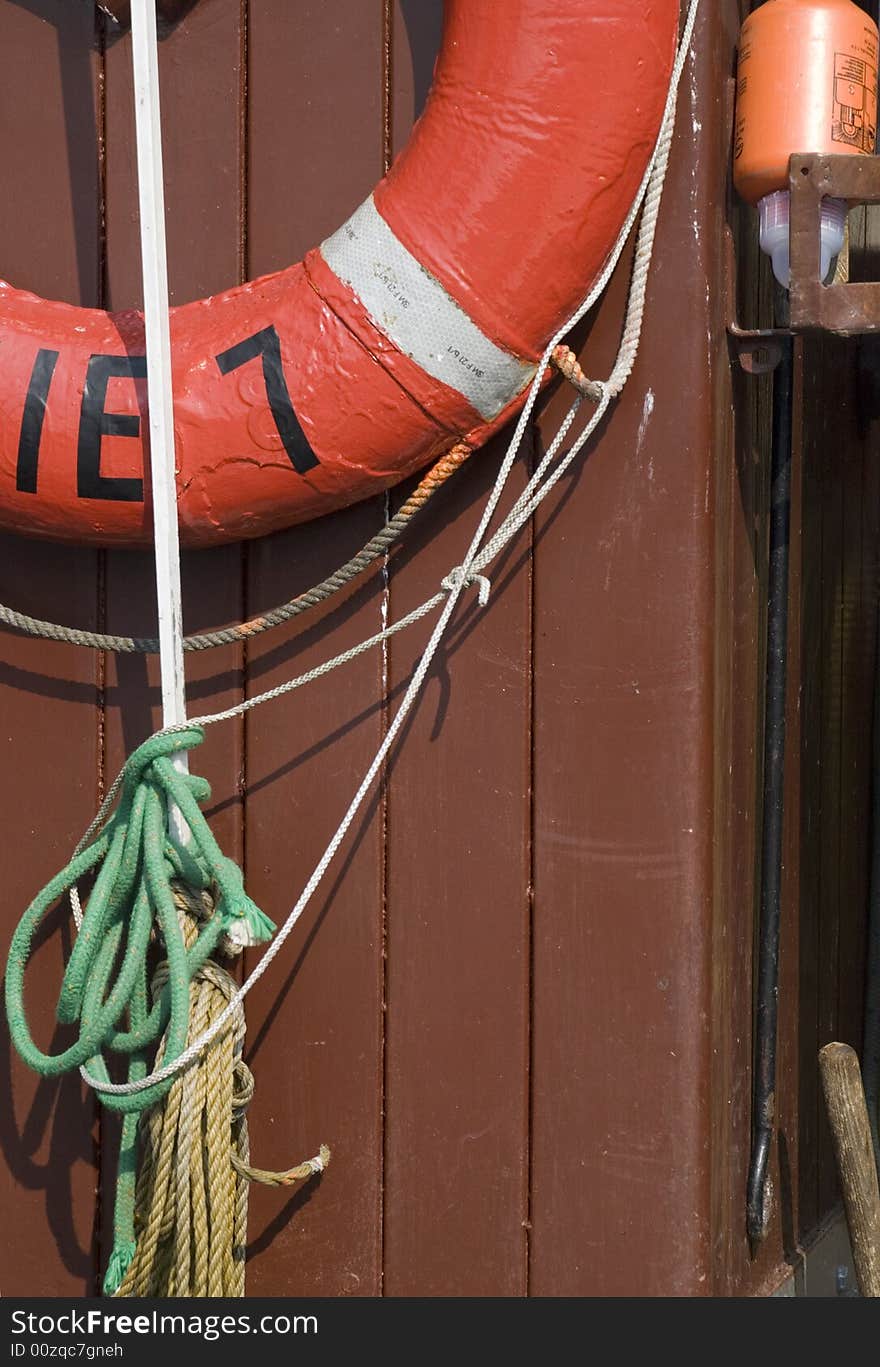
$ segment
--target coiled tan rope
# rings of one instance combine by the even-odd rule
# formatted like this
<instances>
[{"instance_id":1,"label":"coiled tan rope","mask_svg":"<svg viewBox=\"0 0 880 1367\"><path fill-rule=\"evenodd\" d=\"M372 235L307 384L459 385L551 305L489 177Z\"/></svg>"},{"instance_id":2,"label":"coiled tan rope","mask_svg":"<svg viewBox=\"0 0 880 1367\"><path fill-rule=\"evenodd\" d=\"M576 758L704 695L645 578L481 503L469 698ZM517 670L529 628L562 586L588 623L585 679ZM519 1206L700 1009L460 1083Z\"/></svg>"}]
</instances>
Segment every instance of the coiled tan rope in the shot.
<instances>
[{"instance_id":1,"label":"coiled tan rope","mask_svg":"<svg viewBox=\"0 0 880 1367\"><path fill-rule=\"evenodd\" d=\"M164 1102L144 1113L140 1123L138 1173L135 1198L136 1252L115 1294L119 1297L243 1297L245 1288L245 1258L249 1183L256 1181L273 1186L288 1186L322 1172L330 1160L330 1150L323 1145L318 1156L281 1173L251 1167L246 1113L254 1092L253 1078L242 1057L245 1028L244 1010L239 1004L223 1031L201 1055L198 1064L176 1078ZM193 1039L206 1030L236 996L237 984L226 969L210 958L194 976L190 986L190 1034ZM187 949L196 943L200 926L215 913L211 894L177 883L173 891ZM161 962L152 980L153 999L158 999L169 981L168 964Z\"/></svg>"}]
</instances>

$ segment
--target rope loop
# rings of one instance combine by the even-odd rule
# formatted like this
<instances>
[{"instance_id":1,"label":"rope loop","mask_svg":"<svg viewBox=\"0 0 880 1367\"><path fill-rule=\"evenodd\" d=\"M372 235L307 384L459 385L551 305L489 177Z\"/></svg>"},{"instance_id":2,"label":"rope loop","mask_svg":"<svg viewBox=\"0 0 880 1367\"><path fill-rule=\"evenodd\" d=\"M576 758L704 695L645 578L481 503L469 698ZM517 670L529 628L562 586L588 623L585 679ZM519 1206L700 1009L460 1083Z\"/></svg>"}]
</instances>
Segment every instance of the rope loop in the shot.
<instances>
[{"instance_id":1,"label":"rope loop","mask_svg":"<svg viewBox=\"0 0 880 1367\"><path fill-rule=\"evenodd\" d=\"M558 344L552 351L551 360L559 372L575 389L580 395L595 403L600 403L604 397L605 383L588 377L581 367L574 351L565 344Z\"/></svg>"},{"instance_id":2,"label":"rope loop","mask_svg":"<svg viewBox=\"0 0 880 1367\"><path fill-rule=\"evenodd\" d=\"M114 1245L104 1282L105 1294L117 1296L243 1296L249 1182L257 1181L280 1188L319 1174L330 1158L324 1145L317 1157L279 1174L251 1167L246 1113L254 1092L253 1076L242 1057L245 1029L244 1009L239 1003L220 1035L192 1069L176 1077L162 1105L125 1117L114 1213ZM222 965L208 958L193 974L188 987L191 1033L219 1017L236 996L237 984ZM213 894L179 883L174 885L174 900L184 947L190 950L215 914ZM170 958L157 965L150 987L154 1001L160 1000L173 979ZM157 1058L163 1058L168 1036L158 1049Z\"/></svg>"},{"instance_id":3,"label":"rope loop","mask_svg":"<svg viewBox=\"0 0 880 1367\"><path fill-rule=\"evenodd\" d=\"M286 1187L307 1179L312 1176L319 1176L325 1171L330 1162L331 1154L329 1147L322 1144L317 1155L285 1171L274 1171L257 1168L232 1155L232 1167L238 1175L249 1182L274 1187Z\"/></svg>"}]
</instances>

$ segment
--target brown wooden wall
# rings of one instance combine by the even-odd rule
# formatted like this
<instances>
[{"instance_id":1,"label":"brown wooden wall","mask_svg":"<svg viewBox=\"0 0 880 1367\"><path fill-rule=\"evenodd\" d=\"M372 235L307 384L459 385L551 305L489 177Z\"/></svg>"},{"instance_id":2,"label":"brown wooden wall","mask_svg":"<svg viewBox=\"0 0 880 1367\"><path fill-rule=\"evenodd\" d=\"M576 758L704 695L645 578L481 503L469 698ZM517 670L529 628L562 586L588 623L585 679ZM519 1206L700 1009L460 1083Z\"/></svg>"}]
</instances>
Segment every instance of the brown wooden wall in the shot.
<instances>
[{"instance_id":1,"label":"brown wooden wall","mask_svg":"<svg viewBox=\"0 0 880 1367\"><path fill-rule=\"evenodd\" d=\"M772 1240L752 1264L745 1244L744 1195L749 1133L751 990L766 514L767 388L730 367L726 239L751 227L728 203L729 86L740 5L706 2L685 80L641 356L627 392L594 447L494 573L489 609L467 602L386 778L282 956L248 1001L250 1058L258 1083L250 1120L256 1161L282 1167L330 1142L335 1157L325 1178L292 1196L257 1189L251 1202L251 1294L468 1295L727 1294L769 1285L835 1199L815 1070L816 1045L835 1035L858 1043L867 862L868 763L875 607L877 477L850 344L815 344L804 357L795 526L780 1150ZM200 0L161 43L172 296L177 303L286 264L339 223L382 173L424 100L439 39L440 0ZM7 189L0 214L0 272L21 286L88 305L129 306L140 295L129 40L112 38L88 0L0 0L0 150ZM211 821L226 850L244 863L250 893L278 921L289 910L378 743L425 635L417 629L307 690L211 734L196 763L215 785ZM125 755L159 720L154 666L0 634L4 935L37 888L64 862ZM6 1295L88 1293L107 1254L106 1215L116 1134L75 1080L37 1083L4 1049L3 1159L0 1285ZM190 708L206 712L268 687L380 627L431 592L465 548L502 447L495 443L445 491L388 567L328 609L248 647L188 658ZM387 514L383 498L260 543L185 556L186 628L194 630L266 609L316 581L365 541ZM149 557L54 547L2 536L0 600L43 617L132 633L154 621ZM620 271L593 323L581 333L585 368L605 374L615 348L627 280ZM67 931L57 924L33 962L30 1000L46 1041ZM567 400L562 391L546 398L517 475L518 486ZM743 308L759 277L743 272Z\"/></svg>"}]
</instances>

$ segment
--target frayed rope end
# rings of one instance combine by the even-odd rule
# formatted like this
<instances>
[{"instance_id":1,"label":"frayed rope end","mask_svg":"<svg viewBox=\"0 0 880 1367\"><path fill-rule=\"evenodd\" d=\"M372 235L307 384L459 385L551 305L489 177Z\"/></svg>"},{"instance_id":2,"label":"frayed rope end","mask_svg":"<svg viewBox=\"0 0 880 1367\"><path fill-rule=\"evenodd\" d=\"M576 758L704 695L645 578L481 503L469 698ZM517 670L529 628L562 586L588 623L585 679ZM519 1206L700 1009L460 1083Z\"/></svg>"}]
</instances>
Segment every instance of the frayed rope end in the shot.
<instances>
[{"instance_id":1,"label":"frayed rope end","mask_svg":"<svg viewBox=\"0 0 880 1367\"><path fill-rule=\"evenodd\" d=\"M224 906L224 918L227 937L233 946L239 949L255 945L270 940L276 929L275 923L246 896L231 908Z\"/></svg>"},{"instance_id":2,"label":"frayed rope end","mask_svg":"<svg viewBox=\"0 0 880 1367\"><path fill-rule=\"evenodd\" d=\"M136 1251L136 1242L124 1242L116 1245L113 1249L103 1281L103 1292L105 1296L115 1296L119 1289L132 1262Z\"/></svg>"}]
</instances>

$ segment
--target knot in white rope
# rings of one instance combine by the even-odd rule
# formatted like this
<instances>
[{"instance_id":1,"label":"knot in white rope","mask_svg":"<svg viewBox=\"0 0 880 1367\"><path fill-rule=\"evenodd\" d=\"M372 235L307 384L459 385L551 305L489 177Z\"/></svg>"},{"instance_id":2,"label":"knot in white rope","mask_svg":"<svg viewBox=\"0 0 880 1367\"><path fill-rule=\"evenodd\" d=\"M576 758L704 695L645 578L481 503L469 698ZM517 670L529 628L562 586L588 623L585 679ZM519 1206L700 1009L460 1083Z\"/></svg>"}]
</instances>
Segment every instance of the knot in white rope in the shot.
<instances>
[{"instance_id":1,"label":"knot in white rope","mask_svg":"<svg viewBox=\"0 0 880 1367\"><path fill-rule=\"evenodd\" d=\"M473 570L466 571L464 565L459 565L447 574L441 582L441 588L448 593L462 590L476 583L478 587L478 602L481 607L485 607L488 603L492 583L488 577Z\"/></svg>"}]
</instances>

